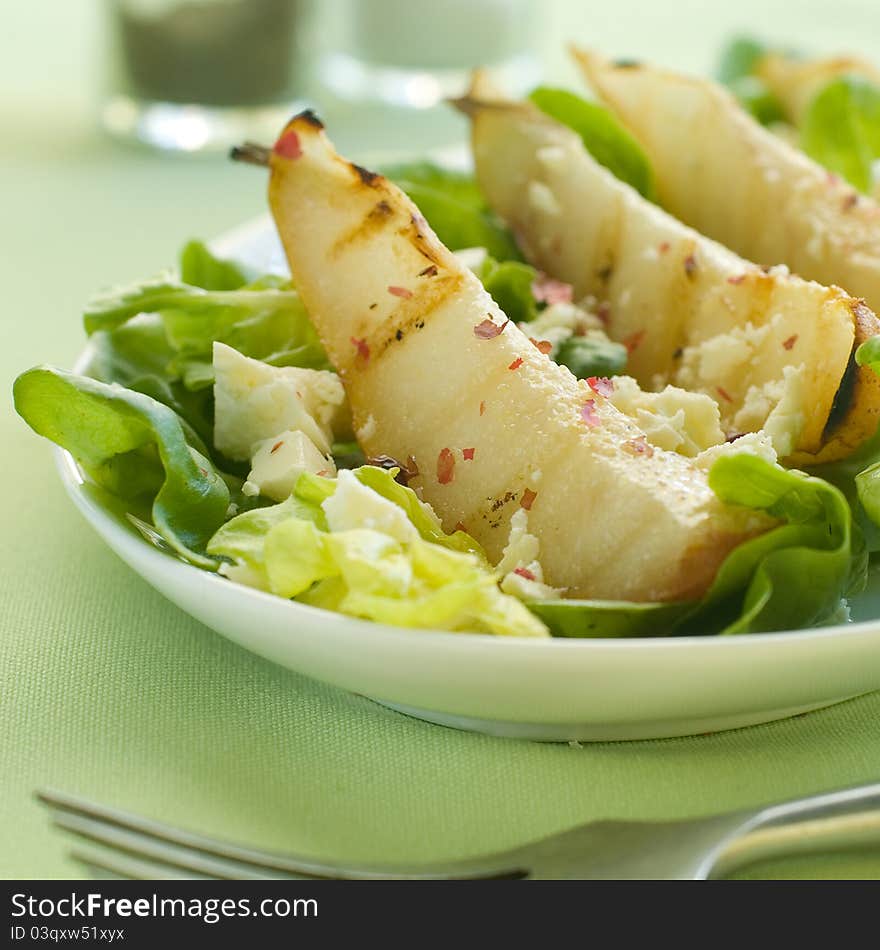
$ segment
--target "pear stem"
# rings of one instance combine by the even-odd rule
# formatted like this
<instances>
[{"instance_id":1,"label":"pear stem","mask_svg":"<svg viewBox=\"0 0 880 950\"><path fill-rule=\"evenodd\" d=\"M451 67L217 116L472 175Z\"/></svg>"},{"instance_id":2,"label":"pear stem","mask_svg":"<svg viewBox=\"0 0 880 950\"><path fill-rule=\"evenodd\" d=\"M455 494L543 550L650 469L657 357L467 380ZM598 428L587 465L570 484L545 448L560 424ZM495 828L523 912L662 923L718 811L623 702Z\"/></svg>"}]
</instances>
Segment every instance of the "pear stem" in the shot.
<instances>
[{"instance_id":1,"label":"pear stem","mask_svg":"<svg viewBox=\"0 0 880 950\"><path fill-rule=\"evenodd\" d=\"M271 149L252 142L246 142L239 146L234 146L230 151L229 156L231 160L264 167L268 167L271 151Z\"/></svg>"}]
</instances>

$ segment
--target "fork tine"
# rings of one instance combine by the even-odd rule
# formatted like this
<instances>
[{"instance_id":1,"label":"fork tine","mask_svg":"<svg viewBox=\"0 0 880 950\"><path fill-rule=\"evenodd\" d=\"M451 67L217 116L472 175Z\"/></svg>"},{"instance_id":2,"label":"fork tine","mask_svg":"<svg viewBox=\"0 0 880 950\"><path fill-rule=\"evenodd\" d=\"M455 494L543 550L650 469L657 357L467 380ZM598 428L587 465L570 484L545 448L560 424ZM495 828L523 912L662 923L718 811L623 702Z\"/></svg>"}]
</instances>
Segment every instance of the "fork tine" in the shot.
<instances>
[{"instance_id":1,"label":"fork tine","mask_svg":"<svg viewBox=\"0 0 880 950\"><path fill-rule=\"evenodd\" d=\"M125 855L108 853L91 847L73 847L69 854L70 858L90 871L93 877L104 878L108 877L132 880L205 880L204 875L184 874L166 865L138 860Z\"/></svg>"},{"instance_id":2,"label":"fork tine","mask_svg":"<svg viewBox=\"0 0 880 950\"><path fill-rule=\"evenodd\" d=\"M218 858L147 836L134 831L110 825L96 819L70 812L54 811L52 818L53 826L92 843L111 849L119 856L137 861L157 862L180 871L191 872L203 877L226 880L279 878L290 879L303 876L280 872L260 871L254 867L223 858Z\"/></svg>"},{"instance_id":3,"label":"fork tine","mask_svg":"<svg viewBox=\"0 0 880 950\"><path fill-rule=\"evenodd\" d=\"M438 879L522 877L528 872L509 855L494 855L435 867L421 866L356 867L328 865L308 858L253 849L199 835L55 790L45 789L36 791L36 797L52 810L55 823L81 836L102 842L134 856L156 856L164 863L218 877L266 878L268 871L271 877L375 879Z\"/></svg>"}]
</instances>

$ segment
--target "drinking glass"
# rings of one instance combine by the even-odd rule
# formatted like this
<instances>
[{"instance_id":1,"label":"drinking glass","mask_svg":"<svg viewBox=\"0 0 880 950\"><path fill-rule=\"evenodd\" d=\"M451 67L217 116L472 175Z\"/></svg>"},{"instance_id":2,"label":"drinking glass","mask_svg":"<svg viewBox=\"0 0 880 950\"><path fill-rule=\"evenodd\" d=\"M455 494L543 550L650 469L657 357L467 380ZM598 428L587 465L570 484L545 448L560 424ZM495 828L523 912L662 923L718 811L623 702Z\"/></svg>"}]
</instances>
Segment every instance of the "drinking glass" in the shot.
<instances>
[{"instance_id":1,"label":"drinking glass","mask_svg":"<svg viewBox=\"0 0 880 950\"><path fill-rule=\"evenodd\" d=\"M300 103L310 10L308 0L106 0L111 54L108 84L101 117L104 127L114 135L169 150L190 151L221 149L247 138L271 140Z\"/></svg>"}]
</instances>

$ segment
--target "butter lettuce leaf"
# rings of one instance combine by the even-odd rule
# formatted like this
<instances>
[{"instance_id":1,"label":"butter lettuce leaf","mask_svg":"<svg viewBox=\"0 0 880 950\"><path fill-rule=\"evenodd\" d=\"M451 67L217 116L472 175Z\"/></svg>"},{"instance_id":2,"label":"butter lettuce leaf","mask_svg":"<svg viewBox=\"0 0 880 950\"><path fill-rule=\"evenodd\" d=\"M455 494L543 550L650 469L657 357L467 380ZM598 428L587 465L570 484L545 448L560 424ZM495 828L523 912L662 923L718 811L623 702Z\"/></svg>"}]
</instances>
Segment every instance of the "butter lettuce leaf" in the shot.
<instances>
[{"instance_id":1,"label":"butter lettuce leaf","mask_svg":"<svg viewBox=\"0 0 880 950\"><path fill-rule=\"evenodd\" d=\"M330 365L298 293L280 279L268 278L235 290L207 290L168 278L159 278L109 293L93 301L83 317L87 333L112 332L140 314L156 314L160 317L167 343L173 353L164 368L164 377L171 381L180 380L190 390L209 388L213 381L212 346L215 341L223 342L247 356L278 366L296 366L327 370Z\"/></svg>"},{"instance_id":2,"label":"butter lettuce leaf","mask_svg":"<svg viewBox=\"0 0 880 950\"><path fill-rule=\"evenodd\" d=\"M710 470L709 484L724 502L764 512L782 524L738 546L726 557L711 588L701 600L693 603L647 604L568 600L533 602L529 606L557 636L608 637L721 634L730 635L812 627L835 618L843 599L864 587L868 558L859 532L854 529L850 510L842 491L822 479L776 466L754 456L742 454L720 458Z\"/></svg>"},{"instance_id":3,"label":"butter lettuce leaf","mask_svg":"<svg viewBox=\"0 0 880 950\"><path fill-rule=\"evenodd\" d=\"M575 131L592 157L622 181L630 185L651 201L656 199L653 173L650 163L642 147L609 109L567 90L541 86L532 91L529 98L541 111Z\"/></svg>"},{"instance_id":4,"label":"butter lettuce leaf","mask_svg":"<svg viewBox=\"0 0 880 950\"><path fill-rule=\"evenodd\" d=\"M444 245L453 251L481 246L496 260L522 260L522 256L510 231L490 209L472 175L443 168L430 162L414 162L385 168L383 173L402 189L416 205Z\"/></svg>"},{"instance_id":5,"label":"butter lettuce leaf","mask_svg":"<svg viewBox=\"0 0 880 950\"><path fill-rule=\"evenodd\" d=\"M532 287L539 275L535 268L523 262L510 260L499 262L488 256L475 272L482 282L485 289L508 318L516 323L532 321L540 311Z\"/></svg>"},{"instance_id":6,"label":"butter lettuce leaf","mask_svg":"<svg viewBox=\"0 0 880 950\"><path fill-rule=\"evenodd\" d=\"M594 376L612 376L620 374L625 368L628 358L628 352L626 346L611 340L588 336L571 336L556 347L550 354L554 361L567 367L577 379L584 379Z\"/></svg>"},{"instance_id":7,"label":"butter lettuce leaf","mask_svg":"<svg viewBox=\"0 0 880 950\"><path fill-rule=\"evenodd\" d=\"M222 526L208 543L208 552L233 561L229 576L278 595L358 617L401 626L531 637L548 635L543 623L520 602L499 590L498 579L479 552L465 549L466 534L446 535L412 491L395 483L391 473L370 465L354 471L360 482L402 508L418 530L407 542L366 527L330 532L321 504L335 492L334 480L303 474L292 496L282 504L241 514Z\"/></svg>"},{"instance_id":8,"label":"butter lettuce leaf","mask_svg":"<svg viewBox=\"0 0 880 950\"><path fill-rule=\"evenodd\" d=\"M178 555L201 567L215 570L218 562L205 554L205 545L226 518L230 500L229 488L209 459L189 442L180 419L171 409L147 395L46 366L27 371L14 382L15 408L34 431L68 450L95 482L118 497L135 501L149 500L153 523L160 536Z\"/></svg>"},{"instance_id":9,"label":"butter lettuce leaf","mask_svg":"<svg viewBox=\"0 0 880 950\"><path fill-rule=\"evenodd\" d=\"M243 270L235 262L217 258L202 241L192 240L185 245L180 254L180 278L183 283L213 291L223 291L239 289L247 284L248 280Z\"/></svg>"},{"instance_id":10,"label":"butter lettuce leaf","mask_svg":"<svg viewBox=\"0 0 880 950\"><path fill-rule=\"evenodd\" d=\"M766 84L756 73L763 58L775 51L763 43L751 37L736 37L728 43L722 52L717 73L719 81L728 86L744 108L758 121L765 126L786 120L785 112L781 102L769 89Z\"/></svg>"},{"instance_id":11,"label":"butter lettuce leaf","mask_svg":"<svg viewBox=\"0 0 880 950\"><path fill-rule=\"evenodd\" d=\"M874 186L874 167L880 156L880 87L863 77L845 75L832 80L817 93L808 106L801 125L801 145L804 151L822 165L841 176L861 192L871 193Z\"/></svg>"}]
</instances>

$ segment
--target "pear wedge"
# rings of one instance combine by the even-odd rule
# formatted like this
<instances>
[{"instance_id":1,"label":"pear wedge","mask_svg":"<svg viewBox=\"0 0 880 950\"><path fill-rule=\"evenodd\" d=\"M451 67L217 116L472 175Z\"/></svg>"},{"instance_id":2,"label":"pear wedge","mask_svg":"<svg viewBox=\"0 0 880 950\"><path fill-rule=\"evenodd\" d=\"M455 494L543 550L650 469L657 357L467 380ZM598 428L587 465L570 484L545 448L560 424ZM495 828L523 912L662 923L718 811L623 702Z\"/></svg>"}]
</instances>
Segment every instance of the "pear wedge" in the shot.
<instances>
[{"instance_id":1,"label":"pear wedge","mask_svg":"<svg viewBox=\"0 0 880 950\"><path fill-rule=\"evenodd\" d=\"M811 101L819 90L834 79L844 76L860 76L880 86L880 70L870 62L861 58L849 56L801 59L774 52L762 56L755 65L754 74L764 82L769 90L781 104L788 120L795 125L800 124Z\"/></svg>"},{"instance_id":2,"label":"pear wedge","mask_svg":"<svg viewBox=\"0 0 880 950\"><path fill-rule=\"evenodd\" d=\"M389 181L339 157L311 112L293 118L270 153L270 204L294 279L349 396L358 440L368 455L385 454L406 462L421 473L413 484L440 515L447 530L462 524L486 549L493 562L501 555L512 514L522 507L529 509L529 530L539 537L546 581L571 596L647 601L691 599L706 590L726 554L738 543L770 526L767 518L723 505L708 486L706 474L687 459L645 446L640 430L608 401L539 351L499 310L476 277L441 244L410 200Z\"/></svg>"},{"instance_id":3,"label":"pear wedge","mask_svg":"<svg viewBox=\"0 0 880 950\"><path fill-rule=\"evenodd\" d=\"M869 307L880 309L880 205L857 192L751 118L723 87L704 79L687 77L647 65L617 66L595 53L576 50L574 54L589 84L644 146L654 170L661 204L678 218L750 259L767 264L785 264L806 278L843 287L851 294L865 298Z\"/></svg>"},{"instance_id":4,"label":"pear wedge","mask_svg":"<svg viewBox=\"0 0 880 950\"><path fill-rule=\"evenodd\" d=\"M854 366L854 343L880 330L874 314L860 301L839 290L803 280L778 267L768 272L678 221L611 174L589 155L579 137L526 102L512 102L499 97L479 75L469 96L456 104L471 117L473 150L478 181L492 208L511 225L530 261L553 276L573 284L577 295L596 296L612 339L627 342L631 351L627 371L649 390L670 383L708 395L718 403L723 428L730 436L767 427L780 454L793 464L811 464L846 457L875 432L880 416L880 383L871 371Z\"/></svg>"}]
</instances>

